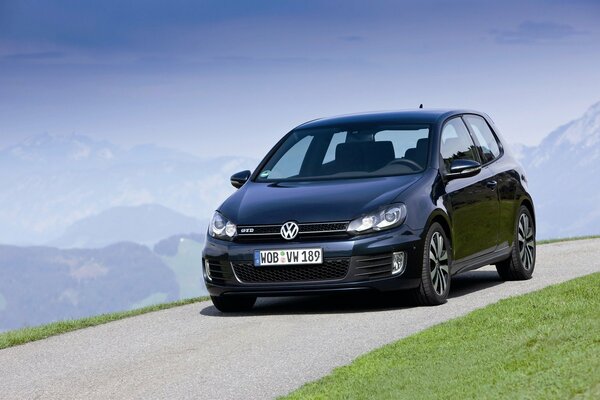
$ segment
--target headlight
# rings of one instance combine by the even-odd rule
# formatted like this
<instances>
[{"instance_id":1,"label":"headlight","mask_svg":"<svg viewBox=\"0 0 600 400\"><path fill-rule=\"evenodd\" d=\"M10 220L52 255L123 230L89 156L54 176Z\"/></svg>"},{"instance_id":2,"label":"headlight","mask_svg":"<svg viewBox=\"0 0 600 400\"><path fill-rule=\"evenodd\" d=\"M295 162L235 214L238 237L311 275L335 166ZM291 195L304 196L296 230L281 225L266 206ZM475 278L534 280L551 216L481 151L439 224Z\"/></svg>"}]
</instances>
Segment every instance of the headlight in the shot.
<instances>
[{"instance_id":1,"label":"headlight","mask_svg":"<svg viewBox=\"0 0 600 400\"><path fill-rule=\"evenodd\" d=\"M354 234L357 234L383 230L397 226L404 222L407 213L405 204L396 204L390 205L376 212L365 215L356 219L352 220L348 226L347 231Z\"/></svg>"},{"instance_id":2,"label":"headlight","mask_svg":"<svg viewBox=\"0 0 600 400\"><path fill-rule=\"evenodd\" d=\"M237 232L237 228L235 224L226 219L223 215L218 212L215 212L209 226L209 233L211 236L216 238L230 240L236 236Z\"/></svg>"}]
</instances>

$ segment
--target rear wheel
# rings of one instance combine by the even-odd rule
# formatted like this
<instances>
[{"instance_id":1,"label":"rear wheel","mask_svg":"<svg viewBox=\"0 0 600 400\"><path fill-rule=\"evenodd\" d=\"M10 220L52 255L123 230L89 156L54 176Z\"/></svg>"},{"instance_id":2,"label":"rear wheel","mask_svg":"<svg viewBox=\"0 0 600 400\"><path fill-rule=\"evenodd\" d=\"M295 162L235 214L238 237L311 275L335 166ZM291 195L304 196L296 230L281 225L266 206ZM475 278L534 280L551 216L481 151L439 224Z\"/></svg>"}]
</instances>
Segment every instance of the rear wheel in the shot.
<instances>
[{"instance_id":1,"label":"rear wheel","mask_svg":"<svg viewBox=\"0 0 600 400\"><path fill-rule=\"evenodd\" d=\"M219 311L224 312L234 312L247 311L251 309L254 305L256 301L256 296L211 296L212 303Z\"/></svg>"},{"instance_id":2,"label":"rear wheel","mask_svg":"<svg viewBox=\"0 0 600 400\"><path fill-rule=\"evenodd\" d=\"M422 263L421 280L419 287L414 290L414 295L418 304L423 305L438 305L446 302L450 288L450 272L451 258L449 248L449 242L441 225L437 223L433 223L430 228L425 239Z\"/></svg>"},{"instance_id":3,"label":"rear wheel","mask_svg":"<svg viewBox=\"0 0 600 400\"><path fill-rule=\"evenodd\" d=\"M496 264L496 268L501 278L505 280L526 280L531 278L534 271L536 255L535 228L533 219L530 212L527 207L521 205L515 227L515 236L510 257L504 261Z\"/></svg>"}]
</instances>

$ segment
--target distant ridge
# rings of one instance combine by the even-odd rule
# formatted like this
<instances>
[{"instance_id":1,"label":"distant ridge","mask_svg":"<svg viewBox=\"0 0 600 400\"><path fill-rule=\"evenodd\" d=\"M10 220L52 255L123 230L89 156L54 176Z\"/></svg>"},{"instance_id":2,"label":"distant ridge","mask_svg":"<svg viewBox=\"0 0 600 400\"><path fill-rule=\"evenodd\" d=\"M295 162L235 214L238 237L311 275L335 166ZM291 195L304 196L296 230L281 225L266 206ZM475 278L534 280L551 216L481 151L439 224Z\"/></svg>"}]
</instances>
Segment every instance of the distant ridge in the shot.
<instances>
[{"instance_id":1,"label":"distant ridge","mask_svg":"<svg viewBox=\"0 0 600 400\"><path fill-rule=\"evenodd\" d=\"M155 244L153 248L153 252L161 256L173 257L177 254L181 241L186 239L194 241L200 244L204 244L206 238L205 234L191 233L193 234L177 234L162 240Z\"/></svg>"},{"instance_id":2,"label":"distant ridge","mask_svg":"<svg viewBox=\"0 0 600 400\"><path fill-rule=\"evenodd\" d=\"M101 248L116 242L133 242L147 245L151 245L164 238L180 232L197 233L205 229L202 223L197 219L189 217L160 205L154 204L148 204L139 206L121 207L114 207L97 214L81 219L70 226L61 237L50 242L49 245L62 248Z\"/></svg>"},{"instance_id":3,"label":"distant ridge","mask_svg":"<svg viewBox=\"0 0 600 400\"><path fill-rule=\"evenodd\" d=\"M212 213L224 198L234 191L229 182L231 174L246 169L253 169L257 163L254 159L242 157L201 158L184 152L149 144L126 149L105 141L99 141L83 135L55 135L41 134L0 150L0 243L23 245L38 245L52 242L64 234L66 229L76 222L115 207L128 207L149 204L159 204L178 213L202 220L210 218ZM166 236L183 231L169 232Z\"/></svg>"},{"instance_id":4,"label":"distant ridge","mask_svg":"<svg viewBox=\"0 0 600 400\"><path fill-rule=\"evenodd\" d=\"M534 196L538 225L538 239L555 238L595 234L600 233L600 101L590 107L581 117L558 128L545 137L538 147L523 147L519 149L519 156L528 174L530 188Z\"/></svg>"}]
</instances>

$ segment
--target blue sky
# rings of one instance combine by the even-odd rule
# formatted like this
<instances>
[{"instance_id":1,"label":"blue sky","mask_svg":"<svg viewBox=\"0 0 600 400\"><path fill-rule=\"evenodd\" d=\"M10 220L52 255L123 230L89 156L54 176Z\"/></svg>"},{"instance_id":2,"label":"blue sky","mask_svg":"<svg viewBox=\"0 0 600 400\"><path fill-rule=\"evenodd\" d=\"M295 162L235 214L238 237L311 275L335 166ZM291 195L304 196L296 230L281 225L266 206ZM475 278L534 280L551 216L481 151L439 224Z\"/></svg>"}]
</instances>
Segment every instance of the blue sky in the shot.
<instances>
[{"instance_id":1,"label":"blue sky","mask_svg":"<svg viewBox=\"0 0 600 400\"><path fill-rule=\"evenodd\" d=\"M128 146L151 142L203 155L248 155L260 158L290 127L316 117L363 111L414 108L421 102L427 107L465 107L488 111L509 141L534 144L555 127L581 115L590 104L600 101L600 2L596 1L386 1L242 1L52 1L0 0L0 148L44 132L56 135L78 133Z\"/></svg>"}]
</instances>

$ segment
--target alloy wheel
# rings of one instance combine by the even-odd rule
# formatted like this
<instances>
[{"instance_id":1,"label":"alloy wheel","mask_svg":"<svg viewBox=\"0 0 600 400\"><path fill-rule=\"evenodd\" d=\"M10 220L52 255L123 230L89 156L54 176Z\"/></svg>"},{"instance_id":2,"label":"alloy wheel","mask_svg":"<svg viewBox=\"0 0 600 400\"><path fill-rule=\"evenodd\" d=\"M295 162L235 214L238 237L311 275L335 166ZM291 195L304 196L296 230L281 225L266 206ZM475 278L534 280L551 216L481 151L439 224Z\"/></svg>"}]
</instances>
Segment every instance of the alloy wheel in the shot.
<instances>
[{"instance_id":1,"label":"alloy wheel","mask_svg":"<svg viewBox=\"0 0 600 400\"><path fill-rule=\"evenodd\" d=\"M523 213L519 218L518 231L518 242L520 258L522 264L525 270L529 270L532 268L534 261L534 251L535 243L533 226L531 223L529 216Z\"/></svg>"},{"instance_id":2,"label":"alloy wheel","mask_svg":"<svg viewBox=\"0 0 600 400\"><path fill-rule=\"evenodd\" d=\"M444 238L443 237L440 232L434 232L431 238L429 251L429 255L432 285L435 291L439 296L443 295L448 285L449 276L448 255Z\"/></svg>"}]
</instances>

